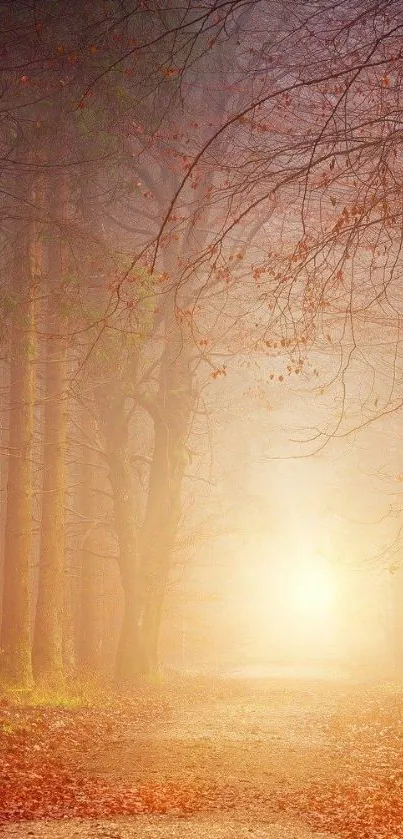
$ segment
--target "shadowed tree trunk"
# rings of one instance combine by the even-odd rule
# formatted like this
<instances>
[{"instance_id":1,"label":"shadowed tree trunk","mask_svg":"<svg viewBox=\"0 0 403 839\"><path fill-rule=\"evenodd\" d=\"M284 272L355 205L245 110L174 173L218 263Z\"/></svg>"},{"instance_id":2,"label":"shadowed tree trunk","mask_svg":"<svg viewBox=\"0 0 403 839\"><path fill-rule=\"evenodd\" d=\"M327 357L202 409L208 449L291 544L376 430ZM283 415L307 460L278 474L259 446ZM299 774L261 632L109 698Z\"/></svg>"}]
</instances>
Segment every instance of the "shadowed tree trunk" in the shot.
<instances>
[{"instance_id":1,"label":"shadowed tree trunk","mask_svg":"<svg viewBox=\"0 0 403 839\"><path fill-rule=\"evenodd\" d=\"M131 446L129 423L130 412L125 407L125 383L109 381L97 389L97 401L105 438L105 449L113 498L120 575L124 598L124 612L116 661L116 677L119 682L135 681L139 676L151 674L158 668L158 644L163 606L180 515L182 481L187 460L186 441L195 402L192 380L190 350L184 344L180 329L171 322L166 331L166 347L161 359L158 389L155 399L143 399L143 406L149 410L154 422L154 447L150 470L145 518L141 533L136 516L136 489L134 473L130 462Z\"/></svg>"},{"instance_id":2,"label":"shadowed tree trunk","mask_svg":"<svg viewBox=\"0 0 403 839\"><path fill-rule=\"evenodd\" d=\"M74 553L69 557L65 570L63 590L64 590L63 604L62 649L63 671L65 675L70 675L74 674L77 664L74 611L75 606L78 576L76 564L76 557Z\"/></svg>"},{"instance_id":3,"label":"shadowed tree trunk","mask_svg":"<svg viewBox=\"0 0 403 839\"><path fill-rule=\"evenodd\" d=\"M8 446L9 438L9 419L8 412L3 411L0 421L0 527L0 604L2 603L3 597L4 553L4 536L6 515L7 482L8 476L8 461L5 455ZM0 389L2 404L9 405L9 366L4 359L0 359ZM1 631L1 609L0 611L0 633Z\"/></svg>"},{"instance_id":4,"label":"shadowed tree trunk","mask_svg":"<svg viewBox=\"0 0 403 839\"><path fill-rule=\"evenodd\" d=\"M52 230L52 238L48 245L48 296L45 374L43 493L42 502L41 535L38 587L33 650L33 662L35 678L52 682L58 682L63 676L63 608L65 541L65 506L66 476L65 461L67 426L67 343L63 333L65 326L59 296L63 273L63 247L62 234ZM65 201L62 179L58 179L53 187L52 204L52 214L59 217Z\"/></svg>"},{"instance_id":5,"label":"shadowed tree trunk","mask_svg":"<svg viewBox=\"0 0 403 839\"><path fill-rule=\"evenodd\" d=\"M124 408L119 399L114 400L110 395L109 411L104 404L101 410L104 420L107 460L109 468L109 477L112 489L116 533L118 544L118 558L121 582L124 596L124 612L117 653L115 671L119 682L130 682L145 672L144 652L140 622L141 614L140 561L138 538L138 527L135 514L135 505L133 473L129 458L129 449L128 430Z\"/></svg>"},{"instance_id":6,"label":"shadowed tree trunk","mask_svg":"<svg viewBox=\"0 0 403 839\"><path fill-rule=\"evenodd\" d=\"M24 687L30 686L32 682L29 587L29 569L31 554L32 458L34 420L34 391L35 333L33 296L39 249L32 248L31 238L35 232L35 226L27 219L21 219L14 247L11 326L9 405L10 409L9 426L9 454L4 549L2 625L1 629L2 669L5 678L8 682Z\"/></svg>"},{"instance_id":7,"label":"shadowed tree trunk","mask_svg":"<svg viewBox=\"0 0 403 839\"><path fill-rule=\"evenodd\" d=\"M82 478L80 511L83 517L84 532L81 544L81 584L78 635L78 649L80 666L88 673L95 673L99 671L101 663L100 656L101 628L100 624L99 595L99 585L100 563L97 553L97 541L95 537L95 528L97 516L96 491L96 479L99 474L100 456L94 449L95 423L89 412L84 410L83 419L83 429L85 437L82 447Z\"/></svg>"},{"instance_id":8,"label":"shadowed tree trunk","mask_svg":"<svg viewBox=\"0 0 403 839\"><path fill-rule=\"evenodd\" d=\"M176 539L181 510L181 494L184 472L187 462L186 441L195 404L195 394L192 384L191 361L190 352L177 325L171 323L167 329L167 344L161 363L159 390L153 415L154 423L154 451L151 465L146 514L141 536L142 554L142 571L145 593L145 603L142 622L143 645L147 672L154 672L158 666L158 646L166 588L172 561L172 553Z\"/></svg>"}]
</instances>

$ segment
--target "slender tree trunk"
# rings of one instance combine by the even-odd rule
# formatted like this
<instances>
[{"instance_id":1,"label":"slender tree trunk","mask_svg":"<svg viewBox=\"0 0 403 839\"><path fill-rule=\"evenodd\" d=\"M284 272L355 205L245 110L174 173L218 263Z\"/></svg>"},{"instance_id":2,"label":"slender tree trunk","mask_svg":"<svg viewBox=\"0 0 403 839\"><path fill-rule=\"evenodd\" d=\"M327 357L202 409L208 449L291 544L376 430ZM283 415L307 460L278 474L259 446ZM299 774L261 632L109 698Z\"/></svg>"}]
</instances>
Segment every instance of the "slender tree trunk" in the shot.
<instances>
[{"instance_id":1,"label":"slender tree trunk","mask_svg":"<svg viewBox=\"0 0 403 839\"><path fill-rule=\"evenodd\" d=\"M39 575L33 653L33 660L35 677L52 681L59 680L63 673L62 658L64 568L65 544L65 463L66 433L66 351L59 339L47 338L44 436L44 466Z\"/></svg>"},{"instance_id":2,"label":"slender tree trunk","mask_svg":"<svg viewBox=\"0 0 403 839\"><path fill-rule=\"evenodd\" d=\"M5 454L8 449L9 435L9 419L8 412L4 411L0 417L0 605L3 601L4 558L5 551L4 548L4 542L6 515L7 485L8 477L8 459ZM1 398L2 405L9 405L10 400L9 389L9 366L2 358L0 362ZM1 631L1 608L0 610L0 633ZM1 648L1 638L0 640L0 650Z\"/></svg>"},{"instance_id":3,"label":"slender tree trunk","mask_svg":"<svg viewBox=\"0 0 403 839\"><path fill-rule=\"evenodd\" d=\"M63 589L64 591L63 601L62 636L62 651L63 671L65 675L73 675L76 669L77 663L74 614L75 602L75 594L77 586L77 575L74 561L76 557L73 557L73 564L65 568Z\"/></svg>"},{"instance_id":4,"label":"slender tree trunk","mask_svg":"<svg viewBox=\"0 0 403 839\"><path fill-rule=\"evenodd\" d=\"M31 232L29 222L24 220L21 224L15 247L13 274L14 305L11 317L11 351L9 396L10 402L9 441L9 453L4 549L2 626L1 630L2 668L6 680L22 687L30 686L32 681L30 626L29 571L31 552L32 459L34 420L34 388L35 338L32 268L29 238Z\"/></svg>"},{"instance_id":5,"label":"slender tree trunk","mask_svg":"<svg viewBox=\"0 0 403 839\"><path fill-rule=\"evenodd\" d=\"M59 296L63 273L62 236L53 232L53 237L48 246L49 273L47 329L51 332L46 339L45 378L43 491L42 501L41 536L38 589L33 650L34 678L58 683L63 676L63 607L65 544L65 508L66 474L65 460L67 429L67 346L63 332L66 327L61 314ZM52 206L54 216L58 215L65 199L60 179L54 187Z\"/></svg>"},{"instance_id":6,"label":"slender tree trunk","mask_svg":"<svg viewBox=\"0 0 403 839\"><path fill-rule=\"evenodd\" d=\"M99 464L99 455L84 442L82 449L82 478L80 510L83 517L83 526L84 530L81 546L81 582L78 636L79 666L89 673L97 673L100 668L100 634L99 585L100 563L99 559L96 555L97 549L97 542L95 538L96 508L96 477ZM86 440L89 445L94 439L94 423L89 412L84 411L83 422Z\"/></svg>"},{"instance_id":7,"label":"slender tree trunk","mask_svg":"<svg viewBox=\"0 0 403 839\"><path fill-rule=\"evenodd\" d=\"M154 426L155 438L146 514L141 536L142 552L142 570L146 595L142 626L144 652L149 672L155 671L158 667L158 646L164 602L181 510L181 493L184 470L187 462L186 442L195 400L192 384L189 349L183 342L182 336L171 323L167 329L167 345L162 359L158 399L158 408L154 416Z\"/></svg>"},{"instance_id":8,"label":"slender tree trunk","mask_svg":"<svg viewBox=\"0 0 403 839\"><path fill-rule=\"evenodd\" d=\"M158 655L159 641L163 612L163 608L169 574L172 547L166 543L160 547L164 553L164 562L160 562L158 566L154 568L154 573L146 602L142 623L142 628L144 655L144 659L147 663L147 673L155 673L158 671L159 659Z\"/></svg>"},{"instance_id":9,"label":"slender tree trunk","mask_svg":"<svg viewBox=\"0 0 403 839\"><path fill-rule=\"evenodd\" d=\"M130 683L135 681L139 676L148 674L149 670L140 627L141 605L139 597L139 579L135 569L128 564L121 566L121 579L124 596L124 612L117 652L115 668L116 679L120 683Z\"/></svg>"},{"instance_id":10,"label":"slender tree trunk","mask_svg":"<svg viewBox=\"0 0 403 839\"><path fill-rule=\"evenodd\" d=\"M118 681L123 682L132 681L145 672L145 662L140 625L141 607L141 596L139 570L139 552L131 470L127 455L121 450L115 450L114 454L109 458L110 478L113 494L115 523L119 552L119 568L124 597L124 612L118 647L115 670Z\"/></svg>"},{"instance_id":11,"label":"slender tree trunk","mask_svg":"<svg viewBox=\"0 0 403 839\"><path fill-rule=\"evenodd\" d=\"M133 478L129 457L129 433L125 411L125 400L122 395L120 385L114 391L112 383L108 383L107 388L101 387L97 389L97 400L105 441L105 453L109 471L109 477L113 498L114 519L118 548L118 562L124 601L124 611L115 665L116 680L121 683L136 681L139 675L144 673L144 659L140 621L141 613L140 560Z\"/></svg>"}]
</instances>

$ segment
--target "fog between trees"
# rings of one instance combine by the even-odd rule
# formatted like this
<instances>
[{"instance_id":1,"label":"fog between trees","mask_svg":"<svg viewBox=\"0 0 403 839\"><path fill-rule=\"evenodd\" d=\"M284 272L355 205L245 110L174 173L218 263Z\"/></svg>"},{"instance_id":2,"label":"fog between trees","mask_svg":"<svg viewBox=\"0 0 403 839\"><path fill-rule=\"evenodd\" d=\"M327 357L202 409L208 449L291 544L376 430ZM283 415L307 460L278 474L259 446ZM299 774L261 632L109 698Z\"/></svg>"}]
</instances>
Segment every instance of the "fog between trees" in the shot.
<instances>
[{"instance_id":1,"label":"fog between trees","mask_svg":"<svg viewBox=\"0 0 403 839\"><path fill-rule=\"evenodd\" d=\"M402 3L274 3L270 2L128 3L112 3L6 3L1 5L1 235L2 515L3 519L1 661L3 680L26 688L34 681L56 683L79 668L90 674L112 666L120 683L155 671L166 592L198 543L239 530L227 494L214 510L207 497L219 474L247 462L251 452L231 436L231 420L257 406L248 434L255 440L267 430L261 411L276 434L276 402L286 403L290 392L315 393L320 407L312 419L299 413L288 421L300 430L304 457L333 444L340 453L344 435L401 409L401 140ZM270 513L245 491L245 505L254 511L247 527L253 532ZM222 394L235 370L239 376L232 403ZM391 556L382 549L372 561L387 565ZM399 473L398 452L389 477L393 483Z\"/></svg>"}]
</instances>

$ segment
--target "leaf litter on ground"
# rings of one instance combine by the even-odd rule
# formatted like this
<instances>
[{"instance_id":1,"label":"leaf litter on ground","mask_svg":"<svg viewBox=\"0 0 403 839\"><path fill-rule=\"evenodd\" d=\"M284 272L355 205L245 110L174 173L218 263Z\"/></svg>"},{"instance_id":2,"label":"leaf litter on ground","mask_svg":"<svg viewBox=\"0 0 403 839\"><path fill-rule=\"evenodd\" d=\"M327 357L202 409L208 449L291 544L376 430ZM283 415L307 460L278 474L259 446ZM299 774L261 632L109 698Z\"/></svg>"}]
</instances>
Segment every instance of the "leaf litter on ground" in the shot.
<instances>
[{"instance_id":1,"label":"leaf litter on ground","mask_svg":"<svg viewBox=\"0 0 403 839\"><path fill-rule=\"evenodd\" d=\"M280 816L298 819L313 831L332 834L345 839L403 839L403 700L399 690L380 685L335 685L330 690L316 684L233 684L223 681L210 685L207 681L201 685L183 683L179 692L159 686L140 689L97 707L26 707L3 701L0 707L0 824L43 819L61 820L83 818L100 819L149 814L188 818L203 813L245 813L255 823ZM158 776L134 780L117 771L94 772L91 762L95 755L100 766L108 750L123 756L137 737L157 741L162 727L167 737L176 717L181 718L191 709L194 729L188 747L198 750L198 772L184 777L178 766L170 765ZM272 697L283 710L282 728L299 727L305 736L284 742L286 761L282 777L272 773L265 783L250 771L245 781L243 763L247 748L249 760L258 759L257 748L276 750L277 739L259 735L259 719L272 716L278 722ZM293 763L304 756L304 737L308 740L311 732L322 733L325 744L320 760L336 761L332 776L323 777L320 765L315 776L293 778ZM235 765L230 777L209 777L203 769L206 750L225 746L235 725L241 733L235 744ZM197 722L208 702L213 709L226 708L215 733L214 714L211 719L208 738L198 737ZM225 732L228 708L234 709Z\"/></svg>"}]
</instances>

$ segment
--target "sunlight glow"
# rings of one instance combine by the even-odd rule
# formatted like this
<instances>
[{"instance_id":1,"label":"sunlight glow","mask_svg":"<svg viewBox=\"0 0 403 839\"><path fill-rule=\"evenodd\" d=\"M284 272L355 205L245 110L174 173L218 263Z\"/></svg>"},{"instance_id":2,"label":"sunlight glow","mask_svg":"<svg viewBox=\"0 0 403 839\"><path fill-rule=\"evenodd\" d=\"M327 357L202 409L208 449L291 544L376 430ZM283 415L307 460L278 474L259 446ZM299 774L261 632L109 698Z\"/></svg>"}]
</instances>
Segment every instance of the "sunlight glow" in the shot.
<instances>
[{"instance_id":1,"label":"sunlight glow","mask_svg":"<svg viewBox=\"0 0 403 839\"><path fill-rule=\"evenodd\" d=\"M328 568L314 567L302 568L296 575L292 585L292 598L295 608L301 613L307 616L324 616L332 612L336 597L336 584L332 574Z\"/></svg>"}]
</instances>

